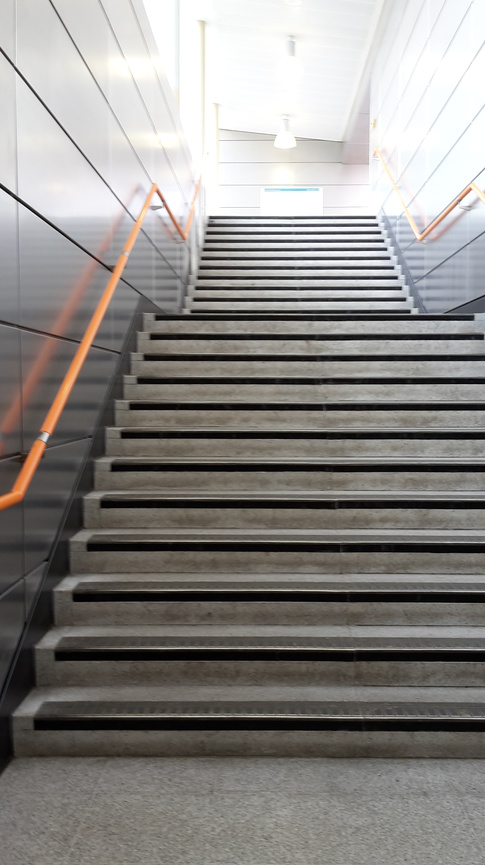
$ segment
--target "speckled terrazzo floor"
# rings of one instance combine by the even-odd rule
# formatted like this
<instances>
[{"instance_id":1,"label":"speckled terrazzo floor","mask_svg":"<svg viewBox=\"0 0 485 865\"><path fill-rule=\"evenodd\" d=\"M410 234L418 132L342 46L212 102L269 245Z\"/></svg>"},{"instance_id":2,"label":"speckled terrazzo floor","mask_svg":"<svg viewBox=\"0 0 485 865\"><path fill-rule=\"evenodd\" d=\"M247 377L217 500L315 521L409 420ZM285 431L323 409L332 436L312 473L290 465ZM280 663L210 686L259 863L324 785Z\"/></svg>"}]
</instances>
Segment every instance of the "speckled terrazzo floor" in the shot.
<instances>
[{"instance_id":1,"label":"speckled terrazzo floor","mask_svg":"<svg viewBox=\"0 0 485 865\"><path fill-rule=\"evenodd\" d=\"M482 865L485 861L485 760L422 760L178 759L45 758L14 760L0 777L0 860L3 865L246 865L378 865Z\"/></svg>"}]
</instances>

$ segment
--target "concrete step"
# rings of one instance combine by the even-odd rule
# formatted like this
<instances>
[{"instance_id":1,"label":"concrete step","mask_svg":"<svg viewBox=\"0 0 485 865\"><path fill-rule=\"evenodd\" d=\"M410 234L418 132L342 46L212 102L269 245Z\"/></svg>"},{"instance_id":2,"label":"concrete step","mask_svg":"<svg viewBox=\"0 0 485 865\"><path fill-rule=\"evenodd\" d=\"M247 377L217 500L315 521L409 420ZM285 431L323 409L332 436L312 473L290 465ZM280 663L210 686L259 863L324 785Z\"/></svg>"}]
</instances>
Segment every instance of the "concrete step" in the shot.
<instances>
[{"instance_id":1,"label":"concrete step","mask_svg":"<svg viewBox=\"0 0 485 865\"><path fill-rule=\"evenodd\" d=\"M310 268L307 264L296 267L281 266L276 268L259 264L251 266L247 262L244 266L220 267L202 265L199 269L196 284L202 285L209 281L221 281L225 284L245 284L254 281L265 284L269 281L286 285L305 283L327 285L331 287L365 287L369 282L391 287L395 286L400 280L400 276L392 265L385 268L351 268L326 267L324 270L319 263Z\"/></svg>"},{"instance_id":2,"label":"concrete step","mask_svg":"<svg viewBox=\"0 0 485 865\"><path fill-rule=\"evenodd\" d=\"M298 235L293 238L269 236L264 240L261 235L256 239L246 235L236 237L220 236L207 237L204 246L204 254L215 252L222 255L232 251L253 253L258 252L269 254L279 255L281 251L286 251L293 255L302 252L307 254L322 253L337 253L341 255L365 253L381 253L390 254L387 244L383 239L373 235L361 236L350 243L346 236L342 234L331 236L319 235L310 237Z\"/></svg>"},{"instance_id":3,"label":"concrete step","mask_svg":"<svg viewBox=\"0 0 485 865\"><path fill-rule=\"evenodd\" d=\"M304 312L310 311L319 312L324 311L345 312L349 307L349 303L342 299L328 300L311 297L299 300L269 299L259 301L251 298L244 300L222 300L218 298L200 298L194 297L191 303L191 310L195 313L199 311L207 311L213 314L230 311L232 316L239 312L244 313L251 311L257 312L266 311L271 313L281 311L298 311L305 307ZM386 312L391 304L393 311L411 310L411 301L406 299L402 300L371 300L363 297L359 302L354 298L353 305L365 304L365 313L371 310Z\"/></svg>"},{"instance_id":4,"label":"concrete step","mask_svg":"<svg viewBox=\"0 0 485 865\"><path fill-rule=\"evenodd\" d=\"M322 404L335 400L347 401L353 405L364 400L426 401L431 405L436 401L452 400L456 402L484 401L484 377L421 377L421 384L419 377L383 377L369 375L361 376L335 376L324 379L312 377L244 376L204 376L203 372L198 376L174 376L165 378L124 376L123 399L137 401L147 400L210 401L268 402L285 401L302 404L318 402Z\"/></svg>"},{"instance_id":5,"label":"concrete step","mask_svg":"<svg viewBox=\"0 0 485 865\"><path fill-rule=\"evenodd\" d=\"M259 319L250 313L247 318L239 315L235 322L229 312L226 319L212 318L208 314L169 316L148 312L144 316L144 329L152 334L161 333L165 335L176 334L238 334L255 335L264 334L269 337L282 334L324 337L334 339L344 336L362 339L368 334L372 337L382 338L397 335L398 339L440 335L454 336L459 335L475 335L483 339L483 332L475 321L473 316L456 317L407 315L395 316L369 315L364 329L362 325L363 318L350 317L350 309L344 314L326 316L324 313L313 315L303 311L298 315L293 314L265 316Z\"/></svg>"},{"instance_id":6,"label":"concrete step","mask_svg":"<svg viewBox=\"0 0 485 865\"><path fill-rule=\"evenodd\" d=\"M359 280L344 280L339 284L334 280L316 279L267 279L259 281L250 277L237 280L228 278L221 282L211 281L200 281L196 283L191 303L208 298L237 301L244 299L262 300L281 299L290 301L303 300L329 301L345 300L349 303L361 303L365 300L373 301L407 299L407 294L398 281L384 280L379 282Z\"/></svg>"},{"instance_id":7,"label":"concrete step","mask_svg":"<svg viewBox=\"0 0 485 865\"><path fill-rule=\"evenodd\" d=\"M340 269L351 269L355 267L372 268L387 268L392 269L397 261L396 257L386 249L371 250L367 251L351 250L346 251L334 250L323 251L315 250L300 250L296 253L291 249L280 249L275 252L268 250L256 250L250 251L226 249L223 245L220 250L204 250L200 257L199 273L207 267L215 266L222 267L235 265L257 267L258 263L265 267L275 266L298 267L336 267Z\"/></svg>"},{"instance_id":8,"label":"concrete step","mask_svg":"<svg viewBox=\"0 0 485 865\"><path fill-rule=\"evenodd\" d=\"M41 687L58 687L62 685L137 685L141 680L147 685L169 683L228 685L232 683L266 686L281 684L305 685L432 686L482 687L485 665L485 627L395 626L271 626L174 625L140 626L76 626L52 629L36 646L37 685Z\"/></svg>"},{"instance_id":9,"label":"concrete step","mask_svg":"<svg viewBox=\"0 0 485 865\"><path fill-rule=\"evenodd\" d=\"M192 624L289 625L454 625L485 625L485 588L479 577L471 575L389 574L280 574L272 575L237 574L164 573L113 573L76 574L65 578L54 590L55 620L57 626L80 625L188 625Z\"/></svg>"},{"instance_id":10,"label":"concrete step","mask_svg":"<svg viewBox=\"0 0 485 865\"><path fill-rule=\"evenodd\" d=\"M169 687L163 685L54 688L36 688L16 711L12 722L16 756L112 756L114 752L120 757L187 756L255 756L278 757L481 758L485 745L485 693L482 687L393 687L272 685L262 690L256 685L211 686L174 684Z\"/></svg>"},{"instance_id":11,"label":"concrete step","mask_svg":"<svg viewBox=\"0 0 485 865\"><path fill-rule=\"evenodd\" d=\"M485 541L481 531L386 530L305 531L233 530L202 531L130 529L106 530L81 530L70 540L71 571L75 573L159 572L202 573L344 573L382 573L481 574L485 566Z\"/></svg>"},{"instance_id":12,"label":"concrete step","mask_svg":"<svg viewBox=\"0 0 485 865\"><path fill-rule=\"evenodd\" d=\"M452 428L437 430L403 429L385 430L285 429L250 430L246 427L229 429L219 428L178 428L168 429L125 427L112 427L106 429L106 455L111 456L153 456L179 458L250 458L291 459L304 457L324 459L329 456L345 457L416 457L453 458L482 457L485 449L485 429L461 430Z\"/></svg>"},{"instance_id":13,"label":"concrete step","mask_svg":"<svg viewBox=\"0 0 485 865\"><path fill-rule=\"evenodd\" d=\"M119 426L167 428L183 426L224 428L275 429L301 428L318 430L327 428L330 423L335 430L342 428L361 430L378 430L382 428L403 430L421 428L425 430L454 428L466 430L485 427L485 406L483 401L454 401L436 400L431 403L427 400L387 400L383 399L346 401L335 399L331 402L320 401L311 403L291 402L284 400L244 402L240 400L204 400L200 398L192 402L176 400L115 400L115 424Z\"/></svg>"},{"instance_id":14,"label":"concrete step","mask_svg":"<svg viewBox=\"0 0 485 865\"><path fill-rule=\"evenodd\" d=\"M224 489L256 491L260 490L289 491L393 490L400 492L407 490L431 490L476 491L485 489L485 457L472 460L415 458L401 461L394 458L369 458L365 459L329 457L325 459L264 460L240 459L233 461L222 459L176 460L138 457L122 458L100 457L95 464L95 488L100 491L138 489L219 490Z\"/></svg>"},{"instance_id":15,"label":"concrete step","mask_svg":"<svg viewBox=\"0 0 485 865\"><path fill-rule=\"evenodd\" d=\"M438 381L462 376L466 379L475 377L479 379L485 376L485 354L459 356L441 355L436 358L434 354L402 357L395 355L352 354L307 356L295 354L282 357L276 353L250 356L214 353L203 351L198 354L175 354L157 355L135 353L131 355L130 381L132 377L194 376L280 376L286 379L292 376L322 377L323 379L333 376L343 379L352 376L376 376L388 378L418 377L436 377Z\"/></svg>"},{"instance_id":16,"label":"concrete step","mask_svg":"<svg viewBox=\"0 0 485 865\"><path fill-rule=\"evenodd\" d=\"M347 493L294 491L266 493L263 489L244 493L225 488L219 491L185 490L179 494L162 490L154 492L91 492L84 497L84 527L89 528L125 528L230 529L343 529L433 529L440 530L471 529L483 530L485 526L485 496L484 492L468 493L424 493L419 491L412 493Z\"/></svg>"},{"instance_id":17,"label":"concrete step","mask_svg":"<svg viewBox=\"0 0 485 865\"><path fill-rule=\"evenodd\" d=\"M225 215L209 216L208 226L233 226L243 225L257 230L261 226L265 227L273 225L281 227L289 226L316 225L320 226L331 225L378 225L377 217L373 214L359 215L347 215L343 214L339 216L270 216L235 216Z\"/></svg>"},{"instance_id":18,"label":"concrete step","mask_svg":"<svg viewBox=\"0 0 485 865\"><path fill-rule=\"evenodd\" d=\"M138 333L138 351L140 355L148 354L151 358L155 355L183 354L196 356L209 354L226 355L271 355L282 358L298 356L319 359L330 357L337 360L351 356L361 360L376 357L389 360L416 359L432 362L465 361L469 358L479 360L484 357L485 345L482 335L474 334L467 336L458 335L454 338L440 335L409 338L364 336L360 338L350 335L340 339L309 334L300 337L282 334L278 336L233 334L186 334Z\"/></svg>"}]
</instances>

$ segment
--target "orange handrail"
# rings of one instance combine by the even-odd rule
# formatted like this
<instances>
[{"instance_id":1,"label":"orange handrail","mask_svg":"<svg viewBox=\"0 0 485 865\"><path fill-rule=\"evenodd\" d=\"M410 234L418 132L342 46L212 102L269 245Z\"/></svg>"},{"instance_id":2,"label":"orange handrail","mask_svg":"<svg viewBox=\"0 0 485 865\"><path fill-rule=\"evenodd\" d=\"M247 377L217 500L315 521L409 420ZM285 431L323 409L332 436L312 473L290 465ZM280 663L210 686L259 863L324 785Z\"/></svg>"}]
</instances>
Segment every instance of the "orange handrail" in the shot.
<instances>
[{"instance_id":1,"label":"orange handrail","mask_svg":"<svg viewBox=\"0 0 485 865\"><path fill-rule=\"evenodd\" d=\"M463 189L455 199L421 232L420 231L414 219L405 203L400 191L392 176L388 167L379 149L375 148L374 153L380 160L402 205L405 214L416 238L420 242L424 240L448 215L453 210L457 207L460 203L470 192L474 192L485 205L485 192L478 187L478 185L473 182Z\"/></svg>"},{"instance_id":2,"label":"orange handrail","mask_svg":"<svg viewBox=\"0 0 485 865\"><path fill-rule=\"evenodd\" d=\"M171 211L161 191L155 182L151 187L140 213L131 231L116 265L59 389L40 429L40 433L30 449L20 472L11 490L0 496L0 510L4 510L22 501L26 494L47 446L47 442L53 433L80 372L121 277L149 209L153 195L157 194L164 205L176 229L183 240L187 240L195 209L195 205L201 182L201 177L196 188L185 228L183 229Z\"/></svg>"}]
</instances>

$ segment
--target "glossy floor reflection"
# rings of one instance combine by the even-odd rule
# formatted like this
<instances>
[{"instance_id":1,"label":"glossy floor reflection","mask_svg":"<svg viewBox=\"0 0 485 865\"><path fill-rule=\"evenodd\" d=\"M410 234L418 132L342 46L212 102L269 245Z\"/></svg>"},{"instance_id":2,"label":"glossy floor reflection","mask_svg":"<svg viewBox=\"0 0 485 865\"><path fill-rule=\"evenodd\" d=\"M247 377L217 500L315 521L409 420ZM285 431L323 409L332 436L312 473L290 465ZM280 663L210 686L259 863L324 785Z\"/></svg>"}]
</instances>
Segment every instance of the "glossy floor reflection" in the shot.
<instances>
[{"instance_id":1,"label":"glossy floor reflection","mask_svg":"<svg viewBox=\"0 0 485 865\"><path fill-rule=\"evenodd\" d=\"M482 865L485 840L485 760L421 760L179 759L44 758L14 760L0 777L0 831L3 865L200 865L363 865L381 863L404 865Z\"/></svg>"}]
</instances>

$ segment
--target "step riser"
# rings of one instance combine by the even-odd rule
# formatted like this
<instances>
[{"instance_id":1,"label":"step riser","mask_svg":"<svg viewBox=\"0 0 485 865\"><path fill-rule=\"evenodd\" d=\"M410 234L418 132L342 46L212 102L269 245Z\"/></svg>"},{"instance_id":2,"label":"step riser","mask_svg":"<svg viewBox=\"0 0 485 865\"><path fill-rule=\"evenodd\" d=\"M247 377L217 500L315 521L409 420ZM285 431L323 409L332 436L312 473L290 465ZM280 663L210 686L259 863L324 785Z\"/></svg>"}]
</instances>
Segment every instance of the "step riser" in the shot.
<instances>
[{"instance_id":1,"label":"step riser","mask_svg":"<svg viewBox=\"0 0 485 865\"><path fill-rule=\"evenodd\" d=\"M70 661L56 662L51 651L37 650L36 655L37 685L43 687L53 687L67 685L135 685L141 682L148 685L173 683L227 685L233 683L266 686L282 684L307 685L357 685L380 686L416 685L442 687L454 685L464 687L482 686L485 674L485 664L478 662L410 662L374 661L370 662L308 661L167 661Z\"/></svg>"},{"instance_id":2,"label":"step riser","mask_svg":"<svg viewBox=\"0 0 485 865\"><path fill-rule=\"evenodd\" d=\"M407 509L373 509L371 502L367 509L321 510L307 508L287 509L258 508L256 502L249 508L231 507L227 504L220 507L191 508L149 507L102 508L97 501L85 500L84 521L85 528L167 528L196 529L211 528L258 529L262 528L275 529L347 529L369 528L380 529L447 529L451 531L459 529L474 529L485 530L485 510L468 509L464 510L444 509L429 510L425 508Z\"/></svg>"},{"instance_id":3,"label":"step riser","mask_svg":"<svg viewBox=\"0 0 485 865\"><path fill-rule=\"evenodd\" d=\"M369 573L389 574L398 573L421 574L483 574L485 570L485 553L454 553L441 550L438 543L435 552L356 552L337 552L307 553L287 551L259 552L236 550L232 552L204 550L200 551L138 551L134 552L86 551L81 542L71 542L71 571L78 573L164 573L204 573L301 574L339 574Z\"/></svg>"},{"instance_id":4,"label":"step riser","mask_svg":"<svg viewBox=\"0 0 485 865\"><path fill-rule=\"evenodd\" d=\"M211 439L209 433L206 439L177 438L171 439L123 439L116 435L107 434L107 456L136 456L140 454L162 458L207 458L228 457L234 459L249 457L257 459L271 458L291 459L302 457L326 458L331 456L343 458L352 457L408 457L455 458L482 457L485 450L485 441L481 439L475 441L458 439L449 441L437 439L423 440L403 439L377 439L373 440L343 439L339 440L273 439L246 439L237 437L225 439Z\"/></svg>"},{"instance_id":5,"label":"step riser","mask_svg":"<svg viewBox=\"0 0 485 865\"><path fill-rule=\"evenodd\" d=\"M485 603L391 603L387 602L351 603L247 602L242 601L232 602L135 602L73 603L66 592L58 592L55 601L55 621L58 626L81 625L204 625L210 624L235 625L303 626L320 625L427 625L464 625L485 626Z\"/></svg>"},{"instance_id":6,"label":"step riser","mask_svg":"<svg viewBox=\"0 0 485 865\"><path fill-rule=\"evenodd\" d=\"M400 492L406 490L451 490L485 490L485 472L463 471L452 472L408 471L396 473L385 470L370 472L356 470L347 472L313 470L305 472L296 471L276 472L268 470L246 472L242 471L172 471L168 469L157 471L121 471L111 472L98 464L95 473L95 490L144 490L161 488L165 490L211 490L218 491L222 489L265 491L307 490L318 491L360 490L364 491L385 490Z\"/></svg>"},{"instance_id":7,"label":"step riser","mask_svg":"<svg viewBox=\"0 0 485 865\"><path fill-rule=\"evenodd\" d=\"M485 751L485 732L448 733L444 732L402 732L338 731L320 732L278 731L274 732L244 731L135 731L37 731L33 735L32 724L22 726L15 722L15 756L73 756L93 757L115 755L122 757L238 757L377 758L387 759L412 758L467 758L482 759Z\"/></svg>"},{"instance_id":8,"label":"step riser","mask_svg":"<svg viewBox=\"0 0 485 865\"><path fill-rule=\"evenodd\" d=\"M240 410L234 409L218 410L204 409L202 402L200 409L183 409L155 410L129 409L127 403L118 402L115 406L115 422L117 426L169 429L182 426L196 428L212 426L216 428L232 427L258 430L273 429L302 429L317 430L332 425L333 429L345 428L374 430L391 429L413 429L420 428L424 430L454 428L466 430L485 426L485 410L470 411L465 408L454 411L412 410L406 411L392 410L370 411L326 411L324 404L321 411L285 411L285 405L281 402L281 410Z\"/></svg>"},{"instance_id":9,"label":"step riser","mask_svg":"<svg viewBox=\"0 0 485 865\"><path fill-rule=\"evenodd\" d=\"M29 731L17 730L15 734L16 750L19 757L47 757L51 756L82 757L100 757L115 754L127 758L172 758L211 757L224 758L237 757L296 758L317 759L328 758L421 759L481 759L485 746L485 733L473 731L469 733L407 731L375 732L365 730L353 731L327 731L323 732L277 731L261 732L250 729L218 732L211 731L113 732L85 732L43 731L35 733L35 744L29 743Z\"/></svg>"}]
</instances>

